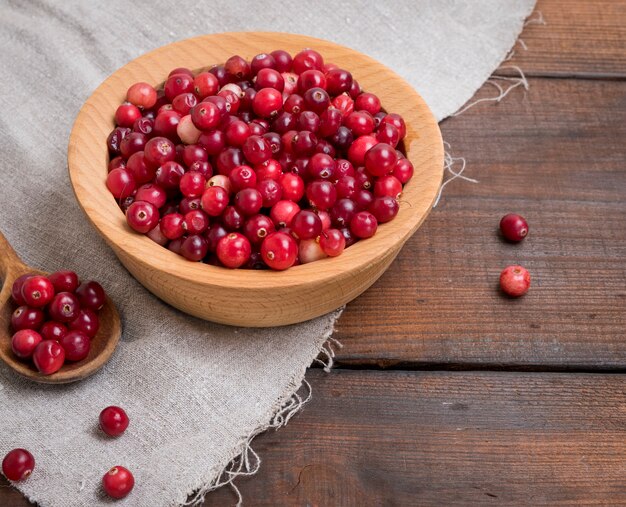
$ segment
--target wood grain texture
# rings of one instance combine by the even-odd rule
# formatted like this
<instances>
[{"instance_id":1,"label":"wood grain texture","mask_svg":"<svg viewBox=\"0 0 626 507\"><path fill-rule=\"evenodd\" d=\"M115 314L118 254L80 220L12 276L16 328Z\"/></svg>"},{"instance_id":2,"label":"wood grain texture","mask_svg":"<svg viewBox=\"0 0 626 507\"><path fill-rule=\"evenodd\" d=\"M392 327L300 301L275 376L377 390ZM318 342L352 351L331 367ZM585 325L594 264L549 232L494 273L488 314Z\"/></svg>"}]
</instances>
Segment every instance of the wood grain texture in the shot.
<instances>
[{"instance_id":1,"label":"wood grain texture","mask_svg":"<svg viewBox=\"0 0 626 507\"><path fill-rule=\"evenodd\" d=\"M519 89L498 105L482 104L441 124L445 139L451 144L453 154L467 157L467 175L479 179L479 184L456 181L446 187L442 200L427 222L407 244L389 270L369 291L347 306L337 326L336 336L345 346L337 352L340 364L415 365L506 368L626 368L624 333L626 326L626 181L626 83L618 82L532 79L526 95ZM520 263L530 270L533 282L529 293L521 301L504 298L497 290L499 271L510 263ZM497 228L501 216L510 211L522 213L530 223L528 239L516 246L499 239ZM477 97L491 92L486 86Z\"/></svg>"},{"instance_id":2,"label":"wood grain texture","mask_svg":"<svg viewBox=\"0 0 626 507\"><path fill-rule=\"evenodd\" d=\"M263 462L256 476L237 480L247 506L341 506L420 505L626 505L626 381L623 376L586 374L385 372L336 370L328 374L318 370L308 373L315 397L284 429L259 436L253 443ZM0 478L0 504L20 507L30 504L14 490L1 488L8 483ZM228 487L207 495L204 506L235 505L234 496Z\"/></svg>"},{"instance_id":3,"label":"wood grain texture","mask_svg":"<svg viewBox=\"0 0 626 507\"><path fill-rule=\"evenodd\" d=\"M208 35L168 45L140 57L117 71L98 88L81 109L71 134L68 151L70 177L77 199L90 220L130 272L153 293L178 309L207 320L241 326L274 326L304 321L336 309L365 291L387 268L403 245L428 215L442 179L443 147L437 123L423 100L403 79L386 67L367 56L334 43L297 35L253 32ZM268 52L280 46L293 54L303 47L314 47L330 61L349 69L363 87L377 94L386 108L402 115L407 125L406 154L415 167L414 177L405 187L400 211L392 222L382 225L373 239L359 242L345 251L341 256L295 267L284 272L231 270L199 263L192 263L130 230L123 214L105 186L107 152L105 139L112 128L115 109L124 99L129 86L138 81L145 81L158 85L171 68L183 66L195 69L222 62L235 53L250 58L260 52Z\"/></svg>"},{"instance_id":4,"label":"wood grain texture","mask_svg":"<svg viewBox=\"0 0 626 507\"><path fill-rule=\"evenodd\" d=\"M319 371L309 373L315 395L311 403L284 429L261 436L253 443L263 462L257 476L236 481L248 506L317 506L538 505L626 505L626 380L621 376L607 375L383 372L338 370L328 374ZM205 507L233 504L233 493L227 487L206 497Z\"/></svg>"},{"instance_id":5,"label":"wood grain texture","mask_svg":"<svg viewBox=\"0 0 626 507\"><path fill-rule=\"evenodd\" d=\"M115 350L121 336L121 322L117 309L111 300L107 296L105 306L97 313L100 320L100 327L97 334L91 341L91 345L88 355L84 360L73 363L68 362L56 373L49 375L44 375L39 372L30 361L21 361L13 354L11 346L12 335L11 331L11 315L17 307L11 299L11 293L13 282L19 277L25 274L33 274L46 275L46 273L33 269L22 262L2 233L0 233L0 279L2 283L0 294L0 359L22 376L36 382L50 384L61 384L74 382L85 378L93 374L103 367L110 358Z\"/></svg>"},{"instance_id":6,"label":"wood grain texture","mask_svg":"<svg viewBox=\"0 0 626 507\"><path fill-rule=\"evenodd\" d=\"M504 65L518 65L529 76L581 77L586 78L626 78L626 3L622 0L538 0L534 14L530 19L538 19L538 11L542 12L546 25L530 24L522 31L521 38L529 49L525 50L519 42L515 48L515 56ZM498 71L498 74L512 74L512 69Z\"/></svg>"}]
</instances>

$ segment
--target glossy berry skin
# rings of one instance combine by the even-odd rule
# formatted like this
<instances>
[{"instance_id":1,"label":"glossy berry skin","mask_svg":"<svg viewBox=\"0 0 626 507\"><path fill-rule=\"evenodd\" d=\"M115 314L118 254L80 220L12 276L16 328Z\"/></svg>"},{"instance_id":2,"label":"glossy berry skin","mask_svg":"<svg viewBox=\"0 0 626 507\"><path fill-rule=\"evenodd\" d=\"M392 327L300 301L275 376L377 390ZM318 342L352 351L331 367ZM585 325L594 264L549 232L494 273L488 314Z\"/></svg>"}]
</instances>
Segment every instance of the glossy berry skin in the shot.
<instances>
[{"instance_id":1,"label":"glossy berry skin","mask_svg":"<svg viewBox=\"0 0 626 507\"><path fill-rule=\"evenodd\" d=\"M43 339L39 333L33 330L25 329L16 332L13 336L11 342L11 347L14 354L21 359L27 359L31 357L36 347Z\"/></svg>"},{"instance_id":2,"label":"glossy berry skin","mask_svg":"<svg viewBox=\"0 0 626 507\"><path fill-rule=\"evenodd\" d=\"M135 200L140 201L144 201L148 202L152 204L158 208L162 208L167 201L167 193L161 187L157 185L150 184L148 185L144 185L138 188L135 196Z\"/></svg>"},{"instance_id":3,"label":"glossy berry skin","mask_svg":"<svg viewBox=\"0 0 626 507\"><path fill-rule=\"evenodd\" d=\"M144 82L139 82L132 85L127 92L127 101L138 107L145 109L151 108L156 104L157 98L157 93L153 86Z\"/></svg>"},{"instance_id":4,"label":"glossy berry skin","mask_svg":"<svg viewBox=\"0 0 626 507\"><path fill-rule=\"evenodd\" d=\"M352 164L356 167L364 165L366 153L373 147L378 144L378 140L372 136L362 136L355 139L348 149L348 158Z\"/></svg>"},{"instance_id":5,"label":"glossy berry skin","mask_svg":"<svg viewBox=\"0 0 626 507\"><path fill-rule=\"evenodd\" d=\"M272 179L265 179L259 182L258 181L256 188L261 195L262 199L262 206L267 208L271 208L275 204L282 198L282 186L276 181Z\"/></svg>"},{"instance_id":6,"label":"glossy berry skin","mask_svg":"<svg viewBox=\"0 0 626 507\"><path fill-rule=\"evenodd\" d=\"M291 68L293 60L291 55L287 52L283 50L275 50L270 53L274 60L274 68L280 72L288 72Z\"/></svg>"},{"instance_id":7,"label":"glossy berry skin","mask_svg":"<svg viewBox=\"0 0 626 507\"><path fill-rule=\"evenodd\" d=\"M244 155L249 162L254 165L263 163L272 157L272 147L265 137L253 135L247 138L243 144L242 149Z\"/></svg>"},{"instance_id":8,"label":"glossy berry skin","mask_svg":"<svg viewBox=\"0 0 626 507\"><path fill-rule=\"evenodd\" d=\"M99 330L100 324L98 315L92 310L88 308L82 308L77 317L69 323L69 329L74 330L81 331L90 338L94 338ZM42 327L42 334L44 330ZM47 323L43 325L45 327Z\"/></svg>"},{"instance_id":9,"label":"glossy berry skin","mask_svg":"<svg viewBox=\"0 0 626 507\"><path fill-rule=\"evenodd\" d=\"M125 103L118 107L115 113L115 121L117 126L129 128L133 126L134 122L140 118L141 118L141 111L134 105L129 103Z\"/></svg>"},{"instance_id":10,"label":"glossy berry skin","mask_svg":"<svg viewBox=\"0 0 626 507\"><path fill-rule=\"evenodd\" d=\"M322 223L317 214L309 210L301 210L294 216L291 224L291 228L293 232L299 239L303 240L316 238L322 231Z\"/></svg>"},{"instance_id":11,"label":"glossy berry skin","mask_svg":"<svg viewBox=\"0 0 626 507\"><path fill-rule=\"evenodd\" d=\"M197 97L201 100L208 96L214 95L218 93L219 88L219 84L218 80L214 75L209 72L202 72L195 77L193 83L193 90Z\"/></svg>"},{"instance_id":12,"label":"glossy berry skin","mask_svg":"<svg viewBox=\"0 0 626 507\"><path fill-rule=\"evenodd\" d=\"M28 329L39 330L43 323L45 317L43 311L38 308L32 308L24 305L19 307L12 313L11 320L11 327L14 332L24 329Z\"/></svg>"},{"instance_id":13,"label":"glossy berry skin","mask_svg":"<svg viewBox=\"0 0 626 507\"><path fill-rule=\"evenodd\" d=\"M372 214L366 211L362 211L355 214L350 223L350 230L357 238L363 239L372 237L375 233L377 229L377 220Z\"/></svg>"},{"instance_id":14,"label":"glossy berry skin","mask_svg":"<svg viewBox=\"0 0 626 507\"><path fill-rule=\"evenodd\" d=\"M58 341L65 351L65 360L74 362L84 360L87 356L90 349L90 339L84 332L77 330L71 330Z\"/></svg>"},{"instance_id":15,"label":"glossy berry skin","mask_svg":"<svg viewBox=\"0 0 626 507\"><path fill-rule=\"evenodd\" d=\"M282 227L290 227L293 217L300 211L300 207L295 202L288 200L280 200L270 209L270 217L277 228Z\"/></svg>"},{"instance_id":16,"label":"glossy berry skin","mask_svg":"<svg viewBox=\"0 0 626 507\"><path fill-rule=\"evenodd\" d=\"M371 175L379 177L390 173L395 167L397 160L397 155L395 149L391 146L385 143L379 143L366 152L364 160L366 169Z\"/></svg>"},{"instance_id":17,"label":"glossy berry skin","mask_svg":"<svg viewBox=\"0 0 626 507\"><path fill-rule=\"evenodd\" d=\"M79 315L80 307L79 301L74 294L67 292L62 292L55 295L55 296L48 308L48 313L53 320L63 323L69 322L75 319Z\"/></svg>"},{"instance_id":18,"label":"glossy berry skin","mask_svg":"<svg viewBox=\"0 0 626 507\"><path fill-rule=\"evenodd\" d=\"M220 262L229 268L237 268L243 265L249 260L251 253L251 245L249 240L243 235L239 233L230 233L218 242L216 252Z\"/></svg>"},{"instance_id":19,"label":"glossy berry skin","mask_svg":"<svg viewBox=\"0 0 626 507\"><path fill-rule=\"evenodd\" d=\"M17 278L14 282L12 286L11 295L13 300L17 305L21 306L26 304L26 303L22 295L22 288L25 281L33 275L31 274L24 274Z\"/></svg>"},{"instance_id":20,"label":"glossy berry skin","mask_svg":"<svg viewBox=\"0 0 626 507\"><path fill-rule=\"evenodd\" d=\"M304 196L305 190L305 185L303 179L299 175L291 173L285 173L280 178L279 182L281 186L283 199L285 199L297 202Z\"/></svg>"},{"instance_id":21,"label":"glossy berry skin","mask_svg":"<svg viewBox=\"0 0 626 507\"><path fill-rule=\"evenodd\" d=\"M164 87L165 95L170 102L178 95L185 93L189 93L193 92L194 86L193 77L186 73L178 73L170 76L166 81Z\"/></svg>"},{"instance_id":22,"label":"glossy berry skin","mask_svg":"<svg viewBox=\"0 0 626 507\"><path fill-rule=\"evenodd\" d=\"M129 424L129 419L125 411L120 406L109 406L102 410L99 416L99 426L107 435L116 437L124 433Z\"/></svg>"},{"instance_id":23,"label":"glossy berry skin","mask_svg":"<svg viewBox=\"0 0 626 507\"><path fill-rule=\"evenodd\" d=\"M54 321L47 321L41 326L40 332L42 339L47 340L54 340L59 341L68 331L67 327L62 323Z\"/></svg>"},{"instance_id":24,"label":"glossy berry skin","mask_svg":"<svg viewBox=\"0 0 626 507\"><path fill-rule=\"evenodd\" d=\"M104 306L106 299L105 291L99 283L94 281L89 281L87 282L83 282L76 291L76 295L82 308L89 308L95 311L99 310Z\"/></svg>"},{"instance_id":25,"label":"glossy berry skin","mask_svg":"<svg viewBox=\"0 0 626 507\"><path fill-rule=\"evenodd\" d=\"M107 495L115 499L120 499L126 497L132 490L134 486L134 478L131 472L127 469L119 465L110 469L103 477L102 482L103 488Z\"/></svg>"},{"instance_id":26,"label":"glossy berry skin","mask_svg":"<svg viewBox=\"0 0 626 507\"><path fill-rule=\"evenodd\" d=\"M12 481L16 482L24 480L28 478L34 469L35 465L35 461L33 455L25 449L18 448L12 450L5 455L2 464L2 471L6 478Z\"/></svg>"},{"instance_id":27,"label":"glossy berry skin","mask_svg":"<svg viewBox=\"0 0 626 507\"><path fill-rule=\"evenodd\" d=\"M374 215L378 223L385 223L394 219L399 210L399 204L395 198L388 196L375 198L368 207L368 211Z\"/></svg>"},{"instance_id":28,"label":"glossy berry skin","mask_svg":"<svg viewBox=\"0 0 626 507\"><path fill-rule=\"evenodd\" d=\"M50 280L53 285L55 292L74 292L79 285L79 281L78 277L76 273L72 271L64 270L66 271L58 271L48 275L48 279Z\"/></svg>"},{"instance_id":29,"label":"glossy berry skin","mask_svg":"<svg viewBox=\"0 0 626 507\"><path fill-rule=\"evenodd\" d=\"M290 268L296 261L298 254L298 246L294 238L289 235L282 232L275 232L266 237L261 246L261 255L264 262L271 268L275 270L284 270Z\"/></svg>"},{"instance_id":30,"label":"glossy berry skin","mask_svg":"<svg viewBox=\"0 0 626 507\"><path fill-rule=\"evenodd\" d=\"M221 214L228 204L229 200L228 192L223 188L219 186L210 186L205 189L201 199L201 206L205 213L206 213L210 216L217 216Z\"/></svg>"},{"instance_id":31,"label":"glossy berry skin","mask_svg":"<svg viewBox=\"0 0 626 507\"><path fill-rule=\"evenodd\" d=\"M36 275L38 276L31 276L23 282L21 291L22 297L27 305L38 308L46 306L53 299L55 292L52 282L46 277Z\"/></svg>"},{"instance_id":32,"label":"glossy berry skin","mask_svg":"<svg viewBox=\"0 0 626 507\"><path fill-rule=\"evenodd\" d=\"M153 204L141 201L134 201L129 207L126 212L127 224L133 229L138 232L145 234L157 226L160 219L158 209Z\"/></svg>"},{"instance_id":33,"label":"glossy berry skin","mask_svg":"<svg viewBox=\"0 0 626 507\"><path fill-rule=\"evenodd\" d=\"M301 74L307 70L313 69L322 71L324 63L322 55L313 49L305 49L294 56L292 65L293 73Z\"/></svg>"},{"instance_id":34,"label":"glossy berry skin","mask_svg":"<svg viewBox=\"0 0 626 507\"><path fill-rule=\"evenodd\" d=\"M327 85L326 89L333 97L349 91L351 87L353 79L351 73L345 70L338 68L330 70L326 73Z\"/></svg>"},{"instance_id":35,"label":"glossy berry skin","mask_svg":"<svg viewBox=\"0 0 626 507\"><path fill-rule=\"evenodd\" d=\"M502 217L500 224L500 229L503 235L508 241L515 242L521 242L527 235L529 230L527 222L521 215L511 213Z\"/></svg>"},{"instance_id":36,"label":"glossy berry skin","mask_svg":"<svg viewBox=\"0 0 626 507\"><path fill-rule=\"evenodd\" d=\"M324 231L320 237L319 242L320 246L326 255L332 257L338 256L344 251L346 244L345 238L339 229L329 229Z\"/></svg>"},{"instance_id":37,"label":"glossy berry skin","mask_svg":"<svg viewBox=\"0 0 626 507\"><path fill-rule=\"evenodd\" d=\"M179 253L188 260L193 262L197 262L203 259L208 252L208 244L205 238L199 235L190 235L182 241Z\"/></svg>"},{"instance_id":38,"label":"glossy berry skin","mask_svg":"<svg viewBox=\"0 0 626 507\"><path fill-rule=\"evenodd\" d=\"M331 182L323 180L319 180L313 182L308 185L306 192L307 199L308 199L311 206L319 210L328 210L335 204L337 196L336 190L334 186Z\"/></svg>"},{"instance_id":39,"label":"glossy berry skin","mask_svg":"<svg viewBox=\"0 0 626 507\"><path fill-rule=\"evenodd\" d=\"M196 128L202 131L208 131L217 127L222 119L222 114L218 106L212 102L202 102L194 106L190 111L191 119Z\"/></svg>"},{"instance_id":40,"label":"glossy berry skin","mask_svg":"<svg viewBox=\"0 0 626 507\"><path fill-rule=\"evenodd\" d=\"M252 107L255 114L264 118L270 118L276 115L282 108L283 101L281 92L273 88L263 88L258 90L253 100Z\"/></svg>"},{"instance_id":41,"label":"glossy berry skin","mask_svg":"<svg viewBox=\"0 0 626 507\"><path fill-rule=\"evenodd\" d=\"M266 236L275 231L275 227L273 222L267 215L257 214L246 220L243 227L243 231L245 235L250 241L253 244L260 244Z\"/></svg>"},{"instance_id":42,"label":"glossy berry skin","mask_svg":"<svg viewBox=\"0 0 626 507\"><path fill-rule=\"evenodd\" d=\"M245 216L250 216L259 212L262 206L263 199L259 191L254 188L246 188L239 191L235 196L234 203L237 210Z\"/></svg>"},{"instance_id":43,"label":"glossy berry skin","mask_svg":"<svg viewBox=\"0 0 626 507\"><path fill-rule=\"evenodd\" d=\"M500 278L500 286L504 293L512 297L519 297L527 293L529 289L531 281L529 272L521 266L517 265L507 266L501 273Z\"/></svg>"},{"instance_id":44,"label":"glossy berry skin","mask_svg":"<svg viewBox=\"0 0 626 507\"><path fill-rule=\"evenodd\" d=\"M182 176L179 185L181 192L185 197L194 198L202 197L206 183L206 178L201 173L194 171L189 171Z\"/></svg>"},{"instance_id":45,"label":"glossy berry skin","mask_svg":"<svg viewBox=\"0 0 626 507\"><path fill-rule=\"evenodd\" d=\"M161 220L159 226L161 231L165 238L170 240L174 240L182 237L185 231L183 226L184 222L184 216L178 213L172 213L164 216Z\"/></svg>"},{"instance_id":46,"label":"glossy berry skin","mask_svg":"<svg viewBox=\"0 0 626 507\"><path fill-rule=\"evenodd\" d=\"M62 346L57 341L49 340L43 340L38 344L34 350L32 358L35 365L39 372L45 375L49 375L55 373L63 366L65 359L65 352Z\"/></svg>"}]
</instances>

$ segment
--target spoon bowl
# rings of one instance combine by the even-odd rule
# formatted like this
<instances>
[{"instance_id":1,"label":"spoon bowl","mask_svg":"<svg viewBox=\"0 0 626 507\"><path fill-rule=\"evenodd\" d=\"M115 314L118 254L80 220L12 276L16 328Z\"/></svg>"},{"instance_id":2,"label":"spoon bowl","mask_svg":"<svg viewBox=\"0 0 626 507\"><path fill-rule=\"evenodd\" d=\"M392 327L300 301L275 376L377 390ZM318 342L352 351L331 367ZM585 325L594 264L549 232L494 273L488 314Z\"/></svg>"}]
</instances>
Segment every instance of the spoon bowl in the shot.
<instances>
[{"instance_id":1,"label":"spoon bowl","mask_svg":"<svg viewBox=\"0 0 626 507\"><path fill-rule=\"evenodd\" d=\"M59 371L50 375L42 375L30 361L22 361L13 354L11 347L12 332L11 327L11 316L17 305L11 300L11 289L14 282L17 278L25 274L49 275L47 273L34 269L23 263L4 236L0 232L0 279L2 279L2 289L0 293L0 358L15 371L22 376L39 383L58 384L74 382L90 376L101 368L110 358L118 343L121 335L121 322L117 309L108 296L104 306L98 313L100 327L96 336L92 339L89 354L84 360L75 363L69 362L65 363Z\"/></svg>"}]
</instances>

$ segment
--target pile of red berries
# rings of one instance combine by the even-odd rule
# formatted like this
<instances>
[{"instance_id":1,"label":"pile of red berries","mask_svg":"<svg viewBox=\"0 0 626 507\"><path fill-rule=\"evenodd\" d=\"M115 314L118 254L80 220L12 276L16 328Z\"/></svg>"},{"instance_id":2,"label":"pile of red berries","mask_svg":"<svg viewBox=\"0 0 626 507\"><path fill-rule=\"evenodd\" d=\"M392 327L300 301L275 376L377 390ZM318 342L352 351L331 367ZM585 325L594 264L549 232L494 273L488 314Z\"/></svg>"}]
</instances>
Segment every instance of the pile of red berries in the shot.
<instances>
[{"instance_id":1,"label":"pile of red berries","mask_svg":"<svg viewBox=\"0 0 626 507\"><path fill-rule=\"evenodd\" d=\"M407 130L401 115L383 112L378 96L363 91L349 72L325 61L319 53L308 48L294 56L282 50L257 55L249 62L238 55L197 75L185 67L172 70L161 90L141 81L128 88L127 101L115 111L116 127L106 140L111 158L106 185L126 214L129 227L188 259L233 268L286 269L294 265L341 254L346 246L375 235L378 225L394 219L398 212L398 197L413 174L413 166L399 149Z\"/></svg>"},{"instance_id":2,"label":"pile of red berries","mask_svg":"<svg viewBox=\"0 0 626 507\"><path fill-rule=\"evenodd\" d=\"M105 293L101 285L93 281L80 283L77 274L71 271L58 271L46 277L34 274L24 275L16 279L12 287L12 299L18 306L11 316L11 326L14 333L11 341L13 353L22 360L32 360L35 366L42 374L49 375L58 371L66 361L76 362L85 359L89 352L91 339L95 337L100 326L97 312L103 307L106 299Z\"/></svg>"},{"instance_id":3,"label":"pile of red berries","mask_svg":"<svg viewBox=\"0 0 626 507\"><path fill-rule=\"evenodd\" d=\"M35 467L35 458L27 449L16 448L6 454L2 462L2 471L6 478L14 482L23 481L31 475ZM117 499L127 496L134 487L134 478L132 473L126 468L118 465L111 468L102 478L102 486L105 492L111 497ZM120 406L109 406L102 410L99 417L99 425L103 432L110 436L117 437L124 433L129 424L129 419L126 413Z\"/></svg>"}]
</instances>

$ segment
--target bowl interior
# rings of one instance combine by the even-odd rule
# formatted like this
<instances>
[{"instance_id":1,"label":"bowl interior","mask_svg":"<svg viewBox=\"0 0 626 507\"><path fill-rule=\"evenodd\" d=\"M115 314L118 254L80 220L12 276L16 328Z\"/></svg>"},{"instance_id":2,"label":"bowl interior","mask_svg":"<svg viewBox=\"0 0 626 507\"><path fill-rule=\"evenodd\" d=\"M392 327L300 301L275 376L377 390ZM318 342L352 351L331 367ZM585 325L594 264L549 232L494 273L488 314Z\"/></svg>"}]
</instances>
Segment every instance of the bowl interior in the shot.
<instances>
[{"instance_id":1,"label":"bowl interior","mask_svg":"<svg viewBox=\"0 0 626 507\"><path fill-rule=\"evenodd\" d=\"M178 278L214 287L221 285L240 288L305 285L312 278L317 280L332 279L340 273L361 271L392 248L399 248L418 227L430 211L442 179L443 171L443 146L438 125L424 101L409 84L388 68L364 54L328 41L299 35L265 32L242 32L208 35L182 41L159 48L132 61L108 77L85 103L78 116L71 134L68 150L68 161L71 183L79 203L92 223L112 247L137 260ZM221 63L236 53L248 59L259 53L283 48L293 54L306 47L314 48L322 54L327 62L332 62L350 71L364 89L378 95L386 111L402 114L408 127L404 142L407 157L415 167L414 177L405 187L400 202L400 211L392 222L381 225L373 238L359 242L344 251L341 256L294 267L284 272L227 269L189 261L152 242L148 237L136 233L127 226L124 215L105 186L108 156L105 139L114 126L113 118L116 107L125 100L127 87L138 81L145 81L156 85L162 82L172 68L183 67L198 69Z\"/></svg>"}]
</instances>

